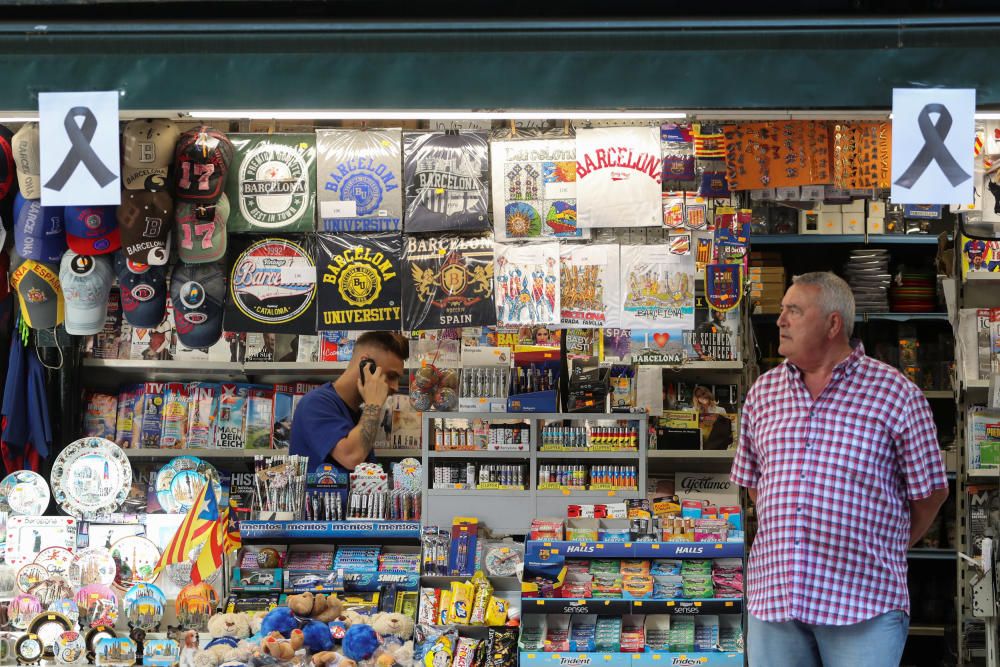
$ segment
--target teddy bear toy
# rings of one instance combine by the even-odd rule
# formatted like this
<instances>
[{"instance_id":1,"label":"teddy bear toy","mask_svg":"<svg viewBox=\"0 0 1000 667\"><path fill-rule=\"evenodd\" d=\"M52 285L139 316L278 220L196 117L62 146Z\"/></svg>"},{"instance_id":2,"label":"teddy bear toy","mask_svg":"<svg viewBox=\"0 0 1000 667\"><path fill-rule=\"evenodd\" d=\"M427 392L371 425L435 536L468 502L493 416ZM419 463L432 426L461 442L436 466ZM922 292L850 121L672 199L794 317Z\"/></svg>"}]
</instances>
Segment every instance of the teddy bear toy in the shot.
<instances>
[{"instance_id":1,"label":"teddy bear toy","mask_svg":"<svg viewBox=\"0 0 1000 667\"><path fill-rule=\"evenodd\" d=\"M207 628L212 637L211 641L194 656L194 667L216 667L222 663L236 661L249 657L251 649L245 641L252 633L251 620L249 616L243 613L223 613L214 615L208 620Z\"/></svg>"},{"instance_id":2,"label":"teddy bear toy","mask_svg":"<svg viewBox=\"0 0 1000 667\"><path fill-rule=\"evenodd\" d=\"M356 667L357 663L350 659L335 651L326 651L317 653L312 656L312 661L313 667Z\"/></svg>"},{"instance_id":3,"label":"teddy bear toy","mask_svg":"<svg viewBox=\"0 0 1000 667\"><path fill-rule=\"evenodd\" d=\"M276 608L268 613L262 620L260 634L266 637L277 631L283 638L290 638L292 631L297 629L302 630L304 645L311 653L333 650L334 644L328 624L342 616L343 606L340 598L307 592L288 596L286 606Z\"/></svg>"},{"instance_id":4,"label":"teddy bear toy","mask_svg":"<svg viewBox=\"0 0 1000 667\"><path fill-rule=\"evenodd\" d=\"M296 629L291 632L290 638L286 639L276 632L271 633L261 642L261 650L266 654L276 659L279 663L291 661L303 646L305 642L303 631Z\"/></svg>"},{"instance_id":5,"label":"teddy bear toy","mask_svg":"<svg viewBox=\"0 0 1000 667\"><path fill-rule=\"evenodd\" d=\"M393 664L408 665L412 663L414 651L412 638L414 630L414 622L412 618L404 614L396 612L380 612L371 617L370 624L382 640L382 651L376 660L379 664L388 667Z\"/></svg>"}]
</instances>

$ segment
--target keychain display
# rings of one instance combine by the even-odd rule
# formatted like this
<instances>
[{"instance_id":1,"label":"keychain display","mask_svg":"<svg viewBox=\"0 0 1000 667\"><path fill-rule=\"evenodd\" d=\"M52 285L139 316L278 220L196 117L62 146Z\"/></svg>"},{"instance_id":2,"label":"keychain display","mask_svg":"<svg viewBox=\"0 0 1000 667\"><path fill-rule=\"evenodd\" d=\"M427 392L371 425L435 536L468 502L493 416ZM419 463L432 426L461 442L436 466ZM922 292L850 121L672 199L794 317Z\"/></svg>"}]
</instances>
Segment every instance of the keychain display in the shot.
<instances>
[{"instance_id":1,"label":"keychain display","mask_svg":"<svg viewBox=\"0 0 1000 667\"><path fill-rule=\"evenodd\" d=\"M20 470L7 475L0 483L0 511L7 512L12 515L37 516L44 514L50 499L50 493L47 481L40 475L34 471Z\"/></svg>"},{"instance_id":2,"label":"keychain display","mask_svg":"<svg viewBox=\"0 0 1000 667\"><path fill-rule=\"evenodd\" d=\"M560 322L560 280L559 276L560 248L559 243L538 243L523 246L496 244L495 294L498 326L530 325L554 325Z\"/></svg>"},{"instance_id":3,"label":"keychain display","mask_svg":"<svg viewBox=\"0 0 1000 667\"><path fill-rule=\"evenodd\" d=\"M72 442L61 451L53 463L51 482L54 497L60 508L68 514L79 519L91 519L100 514L117 512L127 498L132 482L132 469L127 457L117 444L102 438L87 437Z\"/></svg>"},{"instance_id":4,"label":"keychain display","mask_svg":"<svg viewBox=\"0 0 1000 667\"><path fill-rule=\"evenodd\" d=\"M410 381L410 402L414 409L421 412L433 409L439 411L453 411L458 408L459 398L458 392L461 373L460 369L449 368L439 369L435 366L427 365L416 370L412 373Z\"/></svg>"},{"instance_id":5,"label":"keychain display","mask_svg":"<svg viewBox=\"0 0 1000 667\"><path fill-rule=\"evenodd\" d=\"M178 456L170 461L161 468L156 477L156 491L157 499L165 512L177 514L187 513L196 502L206 483L211 483L217 501L222 498L222 490L218 471L213 465L195 456Z\"/></svg>"}]
</instances>

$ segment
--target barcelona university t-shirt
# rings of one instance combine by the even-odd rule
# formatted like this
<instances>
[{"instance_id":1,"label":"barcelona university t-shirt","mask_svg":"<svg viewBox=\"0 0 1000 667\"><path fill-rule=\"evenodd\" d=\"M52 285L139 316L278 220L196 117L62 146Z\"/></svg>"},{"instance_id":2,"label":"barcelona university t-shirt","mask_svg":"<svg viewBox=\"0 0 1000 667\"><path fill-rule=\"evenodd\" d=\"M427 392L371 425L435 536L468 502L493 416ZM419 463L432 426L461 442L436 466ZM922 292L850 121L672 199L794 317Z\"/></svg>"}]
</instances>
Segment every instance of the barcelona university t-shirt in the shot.
<instances>
[{"instance_id":1,"label":"barcelona university t-shirt","mask_svg":"<svg viewBox=\"0 0 1000 667\"><path fill-rule=\"evenodd\" d=\"M352 411L335 390L332 384L328 382L306 394L301 398L295 410L292 425L290 454L304 455L309 457L308 468L311 472L321 465L328 463L343 472L350 472L335 461L331 455L335 445L349 434L360 418L360 413ZM370 452L367 461L374 461L374 452Z\"/></svg>"}]
</instances>

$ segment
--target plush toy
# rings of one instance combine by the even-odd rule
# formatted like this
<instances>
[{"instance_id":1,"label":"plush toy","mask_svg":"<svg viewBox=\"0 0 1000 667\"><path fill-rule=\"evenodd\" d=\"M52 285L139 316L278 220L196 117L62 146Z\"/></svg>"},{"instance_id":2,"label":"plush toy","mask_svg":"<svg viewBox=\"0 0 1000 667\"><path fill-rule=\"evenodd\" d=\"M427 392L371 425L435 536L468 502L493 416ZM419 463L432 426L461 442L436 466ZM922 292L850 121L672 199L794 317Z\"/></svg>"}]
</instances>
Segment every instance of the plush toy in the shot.
<instances>
[{"instance_id":1,"label":"plush toy","mask_svg":"<svg viewBox=\"0 0 1000 667\"><path fill-rule=\"evenodd\" d=\"M380 636L384 638L390 636L398 638L403 641L411 639L414 631L414 622L412 618L404 614L396 612L381 612L374 615L370 620L370 624Z\"/></svg>"},{"instance_id":2,"label":"plush toy","mask_svg":"<svg viewBox=\"0 0 1000 667\"><path fill-rule=\"evenodd\" d=\"M305 646L312 653L332 650L334 646L328 623L340 617L343 611L343 605L340 599L334 596L316 595L309 592L288 596L285 607L279 607L269 612L262 621L260 633L266 637L277 631L283 638L290 638L293 630L300 629L303 633Z\"/></svg>"},{"instance_id":3,"label":"plush toy","mask_svg":"<svg viewBox=\"0 0 1000 667\"><path fill-rule=\"evenodd\" d=\"M372 626L364 624L357 624L351 626L347 631L343 640L342 651L344 656L355 662L360 662L371 658L379 648L381 643L377 633Z\"/></svg>"},{"instance_id":4,"label":"plush toy","mask_svg":"<svg viewBox=\"0 0 1000 667\"><path fill-rule=\"evenodd\" d=\"M286 639L276 632L271 634L262 641L261 648L264 653L275 658L278 662L287 662L293 659L298 651L303 647L305 641L303 632L299 630L293 630L289 639Z\"/></svg>"},{"instance_id":5,"label":"plush toy","mask_svg":"<svg viewBox=\"0 0 1000 667\"><path fill-rule=\"evenodd\" d=\"M249 616L242 613L220 613L212 616L208 621L207 628L213 639L201 650L195 656L194 663L196 667L216 667L221 663L239 660L239 656L233 654L242 648L239 653L248 655L247 648L240 647L241 641L251 636L252 630Z\"/></svg>"},{"instance_id":6,"label":"plush toy","mask_svg":"<svg viewBox=\"0 0 1000 667\"><path fill-rule=\"evenodd\" d=\"M312 656L312 662L314 667L356 667L357 663L350 659L335 651L326 651L317 653Z\"/></svg>"}]
</instances>

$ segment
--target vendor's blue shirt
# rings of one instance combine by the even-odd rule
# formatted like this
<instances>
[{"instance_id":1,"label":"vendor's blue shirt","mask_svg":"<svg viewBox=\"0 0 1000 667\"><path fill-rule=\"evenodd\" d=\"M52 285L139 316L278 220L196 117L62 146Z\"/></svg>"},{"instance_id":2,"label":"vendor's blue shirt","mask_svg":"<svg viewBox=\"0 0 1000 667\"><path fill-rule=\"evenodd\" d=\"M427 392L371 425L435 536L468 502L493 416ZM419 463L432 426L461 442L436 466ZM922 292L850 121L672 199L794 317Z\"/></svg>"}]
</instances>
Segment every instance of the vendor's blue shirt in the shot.
<instances>
[{"instance_id":1,"label":"vendor's blue shirt","mask_svg":"<svg viewBox=\"0 0 1000 667\"><path fill-rule=\"evenodd\" d=\"M338 394L331 383L325 383L320 387L304 395L296 407L292 422L290 454L304 455L309 457L308 469L312 471L322 464L329 463L342 472L350 472L333 459L332 452L339 441L347 436L360 420L360 412L353 412ZM374 452L369 452L368 461L374 461Z\"/></svg>"}]
</instances>

